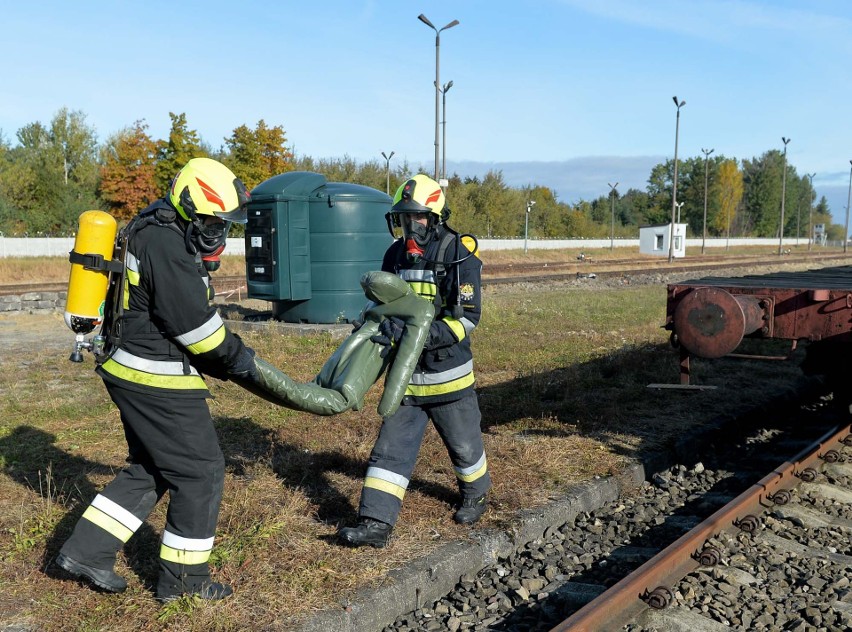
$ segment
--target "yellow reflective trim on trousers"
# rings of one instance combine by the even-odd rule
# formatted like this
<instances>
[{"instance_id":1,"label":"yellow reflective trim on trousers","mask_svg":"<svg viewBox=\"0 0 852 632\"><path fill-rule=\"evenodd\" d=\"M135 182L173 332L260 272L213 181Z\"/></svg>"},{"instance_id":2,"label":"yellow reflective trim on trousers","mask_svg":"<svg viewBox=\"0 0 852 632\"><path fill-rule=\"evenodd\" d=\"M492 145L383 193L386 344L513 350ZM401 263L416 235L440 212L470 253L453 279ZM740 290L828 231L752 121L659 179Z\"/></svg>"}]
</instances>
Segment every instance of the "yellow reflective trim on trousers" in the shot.
<instances>
[{"instance_id":1,"label":"yellow reflective trim on trousers","mask_svg":"<svg viewBox=\"0 0 852 632\"><path fill-rule=\"evenodd\" d=\"M188 351L193 354L201 354L214 349L224 341L226 332L225 326L224 325L219 328L211 335L204 339L196 343L187 346Z\"/></svg>"},{"instance_id":2,"label":"yellow reflective trim on trousers","mask_svg":"<svg viewBox=\"0 0 852 632\"><path fill-rule=\"evenodd\" d=\"M462 341L466 336L466 332L463 324L459 320L451 318L444 318L443 321L451 330L457 339L458 341Z\"/></svg>"},{"instance_id":3,"label":"yellow reflective trim on trousers","mask_svg":"<svg viewBox=\"0 0 852 632\"><path fill-rule=\"evenodd\" d=\"M184 375L174 376L153 374L126 367L110 358L102 365L102 369L109 374L132 383L159 388L186 390L206 390L207 386L201 377L197 375Z\"/></svg>"},{"instance_id":4,"label":"yellow reflective trim on trousers","mask_svg":"<svg viewBox=\"0 0 852 632\"><path fill-rule=\"evenodd\" d=\"M470 386L476 381L472 372L467 375L457 379L442 384L430 385L417 385L409 384L406 390L406 395L419 396L428 396L445 394L461 390Z\"/></svg>"},{"instance_id":5,"label":"yellow reflective trim on trousers","mask_svg":"<svg viewBox=\"0 0 852 632\"><path fill-rule=\"evenodd\" d=\"M172 548L162 543L159 555L161 559L178 564L187 565L194 565L206 563L209 559L212 550L200 551L181 550Z\"/></svg>"},{"instance_id":6,"label":"yellow reflective trim on trousers","mask_svg":"<svg viewBox=\"0 0 852 632\"><path fill-rule=\"evenodd\" d=\"M404 498L405 492L405 488L399 486L381 479L373 477L365 477L364 488L372 488L395 496L401 500Z\"/></svg>"},{"instance_id":7,"label":"yellow reflective trim on trousers","mask_svg":"<svg viewBox=\"0 0 852 632\"><path fill-rule=\"evenodd\" d=\"M125 544L133 534L133 532L120 522L111 517L95 507L89 506L82 515L82 518L86 519L109 533Z\"/></svg>"},{"instance_id":8,"label":"yellow reflective trim on trousers","mask_svg":"<svg viewBox=\"0 0 852 632\"><path fill-rule=\"evenodd\" d=\"M456 475L459 480L466 482L472 482L483 476L487 471L487 459L480 468L474 472L470 474L464 475L457 472Z\"/></svg>"}]
</instances>

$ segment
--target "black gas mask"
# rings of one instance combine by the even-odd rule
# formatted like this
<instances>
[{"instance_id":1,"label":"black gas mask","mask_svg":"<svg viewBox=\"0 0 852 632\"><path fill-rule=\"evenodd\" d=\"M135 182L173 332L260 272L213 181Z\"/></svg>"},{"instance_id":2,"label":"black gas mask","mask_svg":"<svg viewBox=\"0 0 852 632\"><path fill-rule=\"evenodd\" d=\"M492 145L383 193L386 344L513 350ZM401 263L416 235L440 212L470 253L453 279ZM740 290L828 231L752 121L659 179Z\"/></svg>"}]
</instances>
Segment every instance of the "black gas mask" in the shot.
<instances>
[{"instance_id":1,"label":"black gas mask","mask_svg":"<svg viewBox=\"0 0 852 632\"><path fill-rule=\"evenodd\" d=\"M188 242L201 256L205 269L212 271L218 270L221 264L219 256L224 250L228 233L232 222L227 221L207 223L200 219L196 218L189 225L186 233Z\"/></svg>"},{"instance_id":2,"label":"black gas mask","mask_svg":"<svg viewBox=\"0 0 852 632\"><path fill-rule=\"evenodd\" d=\"M436 222L436 214L429 212L390 212L386 216L390 232L395 238L399 238L399 229L404 242L408 260L413 263L418 263L423 256L427 245L434 238ZM425 218L426 222L422 223Z\"/></svg>"}]
</instances>

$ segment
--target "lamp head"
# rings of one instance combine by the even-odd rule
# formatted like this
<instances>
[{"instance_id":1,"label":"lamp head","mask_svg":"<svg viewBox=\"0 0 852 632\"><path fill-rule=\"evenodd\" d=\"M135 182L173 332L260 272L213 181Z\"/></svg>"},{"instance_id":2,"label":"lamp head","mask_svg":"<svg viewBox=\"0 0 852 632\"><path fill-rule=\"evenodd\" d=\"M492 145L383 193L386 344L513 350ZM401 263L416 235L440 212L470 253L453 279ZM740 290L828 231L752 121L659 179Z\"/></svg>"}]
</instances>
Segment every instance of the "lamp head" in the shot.
<instances>
[{"instance_id":1,"label":"lamp head","mask_svg":"<svg viewBox=\"0 0 852 632\"><path fill-rule=\"evenodd\" d=\"M418 17L419 20L428 26L437 31L436 27L434 26L424 14L420 14Z\"/></svg>"}]
</instances>

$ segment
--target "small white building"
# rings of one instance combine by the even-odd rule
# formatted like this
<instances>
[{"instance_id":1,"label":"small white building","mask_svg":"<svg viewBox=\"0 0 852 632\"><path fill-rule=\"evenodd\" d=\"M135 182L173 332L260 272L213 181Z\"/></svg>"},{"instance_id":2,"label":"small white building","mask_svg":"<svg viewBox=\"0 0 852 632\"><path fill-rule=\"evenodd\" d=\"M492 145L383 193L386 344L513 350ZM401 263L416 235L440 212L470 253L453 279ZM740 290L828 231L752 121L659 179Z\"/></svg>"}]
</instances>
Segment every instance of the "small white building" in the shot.
<instances>
[{"instance_id":1,"label":"small white building","mask_svg":"<svg viewBox=\"0 0 852 632\"><path fill-rule=\"evenodd\" d=\"M672 236L672 223L647 225L639 227L640 254L668 257L670 248L670 239L674 238L673 257L685 257L686 233L686 224L674 223L674 232Z\"/></svg>"}]
</instances>

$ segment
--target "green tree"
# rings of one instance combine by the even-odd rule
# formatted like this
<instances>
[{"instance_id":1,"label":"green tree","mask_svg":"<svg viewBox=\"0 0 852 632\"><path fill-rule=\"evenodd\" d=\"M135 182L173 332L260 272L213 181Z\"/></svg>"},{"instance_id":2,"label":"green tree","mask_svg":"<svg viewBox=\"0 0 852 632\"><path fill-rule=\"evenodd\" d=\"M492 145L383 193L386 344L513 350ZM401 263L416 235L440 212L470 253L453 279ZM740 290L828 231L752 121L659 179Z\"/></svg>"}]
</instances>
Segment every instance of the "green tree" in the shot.
<instances>
[{"instance_id":1,"label":"green tree","mask_svg":"<svg viewBox=\"0 0 852 632\"><path fill-rule=\"evenodd\" d=\"M42 233L52 234L74 229L79 213L90 208L100 208L97 196L98 170L96 158L96 135L94 129L85 124L85 115L62 108L52 119L50 127L37 122L26 125L17 131L19 145L6 151L8 165L0 178L7 204L13 207L19 219L10 230L17 232Z\"/></svg>"},{"instance_id":2,"label":"green tree","mask_svg":"<svg viewBox=\"0 0 852 632\"><path fill-rule=\"evenodd\" d=\"M293 170L293 156L286 145L286 134L282 126L268 127L262 118L253 130L244 125L235 128L231 136L224 141L230 152L225 162L246 185L250 189L273 176Z\"/></svg>"},{"instance_id":3,"label":"green tree","mask_svg":"<svg viewBox=\"0 0 852 632\"><path fill-rule=\"evenodd\" d=\"M155 175L157 190L162 194L167 190L173 178L184 165L191 159L197 157L209 157L210 153L209 149L205 148L199 138L197 131L189 129L185 113L177 114L170 112L171 126L168 141L158 141Z\"/></svg>"},{"instance_id":4,"label":"green tree","mask_svg":"<svg viewBox=\"0 0 852 632\"><path fill-rule=\"evenodd\" d=\"M157 151L157 144L147 133L148 125L141 120L111 136L101 150L101 174L100 195L109 205L109 210L116 218L128 220L140 210L161 196L164 191L158 188L155 175L155 162Z\"/></svg>"},{"instance_id":5,"label":"green tree","mask_svg":"<svg viewBox=\"0 0 852 632\"><path fill-rule=\"evenodd\" d=\"M778 236L780 220L783 166L783 154L778 150L769 150L758 158L743 161L744 207L740 225L744 234L754 234L761 237L769 237Z\"/></svg>"}]
</instances>

